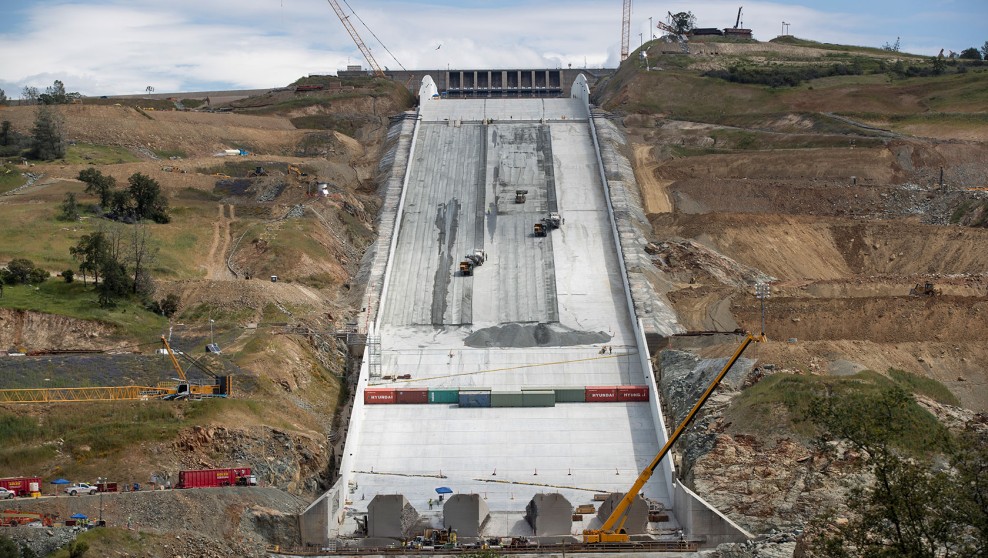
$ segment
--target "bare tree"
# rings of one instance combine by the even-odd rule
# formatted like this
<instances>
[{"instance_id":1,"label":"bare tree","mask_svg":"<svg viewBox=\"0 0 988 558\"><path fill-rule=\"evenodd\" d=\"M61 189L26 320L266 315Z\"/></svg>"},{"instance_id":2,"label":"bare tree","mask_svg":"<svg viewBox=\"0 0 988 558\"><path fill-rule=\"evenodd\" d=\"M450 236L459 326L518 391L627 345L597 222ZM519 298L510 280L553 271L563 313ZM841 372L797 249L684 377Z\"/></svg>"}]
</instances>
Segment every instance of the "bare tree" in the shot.
<instances>
[{"instance_id":1,"label":"bare tree","mask_svg":"<svg viewBox=\"0 0 988 558\"><path fill-rule=\"evenodd\" d=\"M128 257L129 262L133 267L133 290L134 294L141 292L149 293L152 286L152 278L149 270L156 263L159 250L158 244L154 239L147 224L141 222L131 226L131 230Z\"/></svg>"},{"instance_id":2,"label":"bare tree","mask_svg":"<svg viewBox=\"0 0 988 558\"><path fill-rule=\"evenodd\" d=\"M9 102L8 101L5 91L2 89L0 89L0 106L5 105Z\"/></svg>"},{"instance_id":3,"label":"bare tree","mask_svg":"<svg viewBox=\"0 0 988 558\"><path fill-rule=\"evenodd\" d=\"M21 94L22 102L27 100L27 104L33 105L37 103L39 96L39 90L35 87L29 86L25 86L22 90Z\"/></svg>"}]
</instances>

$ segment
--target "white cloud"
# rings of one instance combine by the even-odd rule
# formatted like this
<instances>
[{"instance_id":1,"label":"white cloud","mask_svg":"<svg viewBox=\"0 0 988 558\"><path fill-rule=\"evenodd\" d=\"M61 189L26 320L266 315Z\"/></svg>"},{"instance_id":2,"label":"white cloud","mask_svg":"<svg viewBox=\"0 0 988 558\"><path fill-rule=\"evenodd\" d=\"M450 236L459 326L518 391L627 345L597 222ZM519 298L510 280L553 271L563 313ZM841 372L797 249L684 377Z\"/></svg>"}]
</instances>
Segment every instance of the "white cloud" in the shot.
<instances>
[{"instance_id":1,"label":"white cloud","mask_svg":"<svg viewBox=\"0 0 988 558\"><path fill-rule=\"evenodd\" d=\"M16 97L25 84L43 88L60 78L69 90L91 95L141 92L150 84L159 92L214 88L251 88L283 85L309 73L333 73L351 63L367 65L328 2L320 0L268 0L261 2L226 0L174 0L167 2L144 0L79 0L28 3L25 25L0 31L0 87ZM547 0L515 5L464 0L453 6L381 0L350 1L372 33L354 16L351 20L381 66L396 69L400 67L373 35L381 39L407 69L567 67L615 67L620 43L621 2ZM834 12L778 2L745 2L743 21L763 41L780 34L782 20L790 23L790 33L819 41L879 46L902 35L903 50L934 55L951 31L949 10L969 10L964 1L951 4L935 14L925 16L908 9L890 12L880 26L867 15ZM694 11L701 27L733 26L738 4L722 0L700 4L678 0L657 6L636 5L633 17L632 46L637 46L639 32L647 39L649 14L657 21L667 11ZM954 45L954 51L971 45Z\"/></svg>"}]
</instances>

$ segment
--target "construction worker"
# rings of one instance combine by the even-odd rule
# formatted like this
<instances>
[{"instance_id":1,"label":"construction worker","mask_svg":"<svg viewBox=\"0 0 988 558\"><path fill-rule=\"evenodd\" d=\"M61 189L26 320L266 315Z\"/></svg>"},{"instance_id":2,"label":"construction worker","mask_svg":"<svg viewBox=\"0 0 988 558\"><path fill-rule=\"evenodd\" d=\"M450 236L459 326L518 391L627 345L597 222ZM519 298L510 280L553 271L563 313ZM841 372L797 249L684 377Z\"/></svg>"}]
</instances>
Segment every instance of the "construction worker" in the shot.
<instances>
[{"instance_id":1,"label":"construction worker","mask_svg":"<svg viewBox=\"0 0 988 558\"><path fill-rule=\"evenodd\" d=\"M430 510L433 509L433 501L430 497L428 501L429 508Z\"/></svg>"}]
</instances>

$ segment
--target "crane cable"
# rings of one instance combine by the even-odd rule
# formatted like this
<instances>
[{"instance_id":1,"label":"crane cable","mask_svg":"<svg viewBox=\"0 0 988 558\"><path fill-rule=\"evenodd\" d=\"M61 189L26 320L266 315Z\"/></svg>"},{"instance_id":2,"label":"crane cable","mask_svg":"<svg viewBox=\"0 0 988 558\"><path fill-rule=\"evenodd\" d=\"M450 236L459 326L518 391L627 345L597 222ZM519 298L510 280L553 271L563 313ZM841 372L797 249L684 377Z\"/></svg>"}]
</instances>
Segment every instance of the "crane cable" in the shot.
<instances>
[{"instance_id":1,"label":"crane cable","mask_svg":"<svg viewBox=\"0 0 988 558\"><path fill-rule=\"evenodd\" d=\"M523 369L558 365L607 359L612 359L624 356L629 356L637 354L637 350L629 352L613 355L591 357L579 359L564 360L548 362L528 364L457 373L446 375L425 377L410 379L398 379L385 382L369 384L369 387L382 385L386 385L392 383L409 383L439 379L443 379L462 376L466 376L496 372L500 372Z\"/></svg>"},{"instance_id":2,"label":"crane cable","mask_svg":"<svg viewBox=\"0 0 988 558\"><path fill-rule=\"evenodd\" d=\"M386 46L367 25L353 9L349 4L347 0L344 0L344 2L351 11L351 12L371 34L378 42L384 49L395 61L400 66L403 71L408 71Z\"/></svg>"}]
</instances>

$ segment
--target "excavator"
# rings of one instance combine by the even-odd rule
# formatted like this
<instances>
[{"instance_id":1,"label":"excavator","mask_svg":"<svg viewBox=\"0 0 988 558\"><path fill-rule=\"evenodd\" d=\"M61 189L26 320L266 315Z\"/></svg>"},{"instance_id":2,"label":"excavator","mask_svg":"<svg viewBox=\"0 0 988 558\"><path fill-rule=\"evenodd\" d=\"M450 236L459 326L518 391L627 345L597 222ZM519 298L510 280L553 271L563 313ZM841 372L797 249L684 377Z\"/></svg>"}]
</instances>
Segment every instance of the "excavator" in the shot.
<instances>
[{"instance_id":1,"label":"excavator","mask_svg":"<svg viewBox=\"0 0 988 558\"><path fill-rule=\"evenodd\" d=\"M752 342L760 342L764 340L764 333L758 336L748 333L735 352L698 400L652 461L640 474L631 488L599 528L584 530L583 535L585 544L608 543L630 543L630 537L624 527L631 505L658 466L674 444L719 384Z\"/></svg>"}]
</instances>

